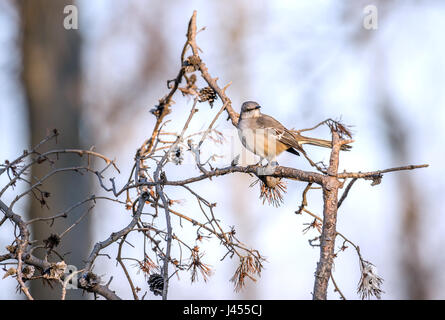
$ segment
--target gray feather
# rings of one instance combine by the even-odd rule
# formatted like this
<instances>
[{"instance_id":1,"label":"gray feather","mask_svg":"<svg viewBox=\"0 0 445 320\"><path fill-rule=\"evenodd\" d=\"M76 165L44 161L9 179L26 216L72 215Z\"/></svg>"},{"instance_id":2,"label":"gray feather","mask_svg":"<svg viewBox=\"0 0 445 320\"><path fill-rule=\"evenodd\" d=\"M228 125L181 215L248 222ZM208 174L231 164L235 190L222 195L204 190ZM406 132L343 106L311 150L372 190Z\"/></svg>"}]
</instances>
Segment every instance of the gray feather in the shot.
<instances>
[{"instance_id":1,"label":"gray feather","mask_svg":"<svg viewBox=\"0 0 445 320\"><path fill-rule=\"evenodd\" d=\"M266 130L271 130L275 135L279 137L278 141L290 147L292 147L300 151L304 152L300 145L296 136L288 130L278 121L272 117L261 113L261 116L254 119L256 122L256 127Z\"/></svg>"}]
</instances>

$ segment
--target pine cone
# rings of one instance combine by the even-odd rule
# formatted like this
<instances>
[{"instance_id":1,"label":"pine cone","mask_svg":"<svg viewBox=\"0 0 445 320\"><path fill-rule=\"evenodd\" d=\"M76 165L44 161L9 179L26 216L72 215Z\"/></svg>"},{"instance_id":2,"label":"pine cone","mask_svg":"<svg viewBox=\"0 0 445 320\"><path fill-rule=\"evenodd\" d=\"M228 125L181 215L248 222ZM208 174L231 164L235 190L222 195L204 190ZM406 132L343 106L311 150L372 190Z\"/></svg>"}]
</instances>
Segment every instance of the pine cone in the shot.
<instances>
[{"instance_id":1,"label":"pine cone","mask_svg":"<svg viewBox=\"0 0 445 320\"><path fill-rule=\"evenodd\" d=\"M217 95L215 91L210 87L203 87L199 92L199 102L203 102L208 101L211 107L213 107L213 104L216 99L217 101Z\"/></svg>"},{"instance_id":2,"label":"pine cone","mask_svg":"<svg viewBox=\"0 0 445 320\"><path fill-rule=\"evenodd\" d=\"M164 281L163 277L159 274L151 274L149 278L148 283L150 287L150 292L151 290L154 294L155 295L162 295L163 289Z\"/></svg>"},{"instance_id":3,"label":"pine cone","mask_svg":"<svg viewBox=\"0 0 445 320\"><path fill-rule=\"evenodd\" d=\"M189 56L188 58L184 60L183 65L185 74L186 73L190 73L195 71L199 69L199 64L201 63L201 59L199 57L195 56Z\"/></svg>"}]
</instances>

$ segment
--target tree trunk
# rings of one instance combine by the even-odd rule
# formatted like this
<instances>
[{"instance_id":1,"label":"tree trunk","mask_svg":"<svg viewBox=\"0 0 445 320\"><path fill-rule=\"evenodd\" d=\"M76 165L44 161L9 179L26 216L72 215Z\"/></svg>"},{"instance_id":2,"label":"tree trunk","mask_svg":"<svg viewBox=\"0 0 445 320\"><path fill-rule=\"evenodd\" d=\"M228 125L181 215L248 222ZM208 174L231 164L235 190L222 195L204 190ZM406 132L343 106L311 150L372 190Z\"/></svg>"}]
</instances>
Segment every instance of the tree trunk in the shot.
<instances>
[{"instance_id":1,"label":"tree trunk","mask_svg":"<svg viewBox=\"0 0 445 320\"><path fill-rule=\"evenodd\" d=\"M23 0L17 2L21 21L22 36L21 40L22 56L22 78L26 101L29 110L30 144L34 146L52 129L57 128L61 134L58 138L57 148L81 148L79 136L81 124L81 67L80 58L81 40L77 30L65 30L63 23L65 16L63 10L66 5L72 4L72 1L60 0ZM50 192L51 196L48 200L49 210L35 199L31 199L29 218L33 218L53 215L68 207L88 195L89 189L88 178L72 173L62 173L51 178L42 186L43 190ZM87 217L64 237L62 245L55 249L62 255L71 252L64 256L67 265L75 265L79 269L88 252L90 241L90 229ZM32 224L32 238L40 241L38 245L52 233L60 233L74 222L82 212L73 210L65 220L56 222L52 228L42 221ZM53 290L37 281L32 281L31 291L34 299L60 299L59 285L55 285ZM78 165L82 159L61 155L56 164L57 167ZM47 162L37 166L33 166L32 179L42 177L51 168ZM82 298L80 290L68 290L66 298ZM38 249L35 253L40 256L44 255L44 250Z\"/></svg>"}]
</instances>

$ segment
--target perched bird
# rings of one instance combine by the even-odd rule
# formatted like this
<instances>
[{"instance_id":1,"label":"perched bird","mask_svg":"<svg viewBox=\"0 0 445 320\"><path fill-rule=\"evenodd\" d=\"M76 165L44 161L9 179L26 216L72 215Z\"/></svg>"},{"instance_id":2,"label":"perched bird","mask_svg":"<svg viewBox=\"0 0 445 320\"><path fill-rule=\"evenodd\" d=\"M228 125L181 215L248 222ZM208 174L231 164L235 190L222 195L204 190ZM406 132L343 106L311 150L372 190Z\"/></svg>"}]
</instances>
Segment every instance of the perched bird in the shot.
<instances>
[{"instance_id":1,"label":"perched bird","mask_svg":"<svg viewBox=\"0 0 445 320\"><path fill-rule=\"evenodd\" d=\"M272 117L261 113L260 110L261 106L257 102L251 101L247 101L242 104L239 121L237 127L239 136L244 147L255 154L261 157L261 161L267 158L268 164L272 164L276 163L276 157L283 152L286 151L299 156L299 152L305 152L302 148L303 143L328 148L332 148L332 141L306 137L296 132L292 132L284 127L281 123ZM348 145L343 145L341 150L348 150L352 147Z\"/></svg>"}]
</instances>

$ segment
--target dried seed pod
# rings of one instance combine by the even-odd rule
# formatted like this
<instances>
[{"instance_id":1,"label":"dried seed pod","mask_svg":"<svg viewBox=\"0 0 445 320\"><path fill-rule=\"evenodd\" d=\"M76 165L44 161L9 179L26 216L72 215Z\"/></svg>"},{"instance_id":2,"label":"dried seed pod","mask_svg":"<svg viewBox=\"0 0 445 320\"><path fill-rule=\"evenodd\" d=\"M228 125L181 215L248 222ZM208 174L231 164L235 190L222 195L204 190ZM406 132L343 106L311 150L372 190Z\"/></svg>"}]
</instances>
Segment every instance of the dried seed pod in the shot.
<instances>
[{"instance_id":1,"label":"dried seed pod","mask_svg":"<svg viewBox=\"0 0 445 320\"><path fill-rule=\"evenodd\" d=\"M80 287L87 289L89 289L93 288L101 282L101 278L92 272L89 272L84 275L78 280Z\"/></svg>"},{"instance_id":2,"label":"dried seed pod","mask_svg":"<svg viewBox=\"0 0 445 320\"><path fill-rule=\"evenodd\" d=\"M184 68L184 72L186 73L190 73L196 71L195 66L191 65L185 65Z\"/></svg>"},{"instance_id":3,"label":"dried seed pod","mask_svg":"<svg viewBox=\"0 0 445 320\"><path fill-rule=\"evenodd\" d=\"M283 201L283 197L282 193L286 193L286 185L280 178L268 176L260 176L261 184L260 189L261 187L260 199L263 199L263 205L266 200L275 207L279 207Z\"/></svg>"},{"instance_id":4,"label":"dried seed pod","mask_svg":"<svg viewBox=\"0 0 445 320\"><path fill-rule=\"evenodd\" d=\"M12 245L8 245L7 247L6 245L6 249L11 253L15 254L17 249L17 247Z\"/></svg>"},{"instance_id":5,"label":"dried seed pod","mask_svg":"<svg viewBox=\"0 0 445 320\"><path fill-rule=\"evenodd\" d=\"M29 279L33 276L35 271L35 267L30 265L26 265L22 270L22 274L24 279Z\"/></svg>"},{"instance_id":6,"label":"dried seed pod","mask_svg":"<svg viewBox=\"0 0 445 320\"><path fill-rule=\"evenodd\" d=\"M269 188L274 188L281 182L281 178L277 177L267 176L261 176L260 178L263 183Z\"/></svg>"},{"instance_id":7,"label":"dried seed pod","mask_svg":"<svg viewBox=\"0 0 445 320\"><path fill-rule=\"evenodd\" d=\"M15 275L17 272L17 270L15 268L11 267L6 271L6 272L3 277L2 279L4 279L8 277L9 276Z\"/></svg>"},{"instance_id":8,"label":"dried seed pod","mask_svg":"<svg viewBox=\"0 0 445 320\"><path fill-rule=\"evenodd\" d=\"M187 86L191 87L194 86L197 80L197 78L195 74L193 74L188 78L187 85Z\"/></svg>"},{"instance_id":9,"label":"dried seed pod","mask_svg":"<svg viewBox=\"0 0 445 320\"><path fill-rule=\"evenodd\" d=\"M381 294L385 292L381 288L383 281L381 277L377 275L376 269L374 265L368 261L362 259L360 265L362 274L357 291L361 296L362 299L368 299L372 296L374 296L378 299L381 299Z\"/></svg>"},{"instance_id":10,"label":"dried seed pod","mask_svg":"<svg viewBox=\"0 0 445 320\"><path fill-rule=\"evenodd\" d=\"M195 96L198 90L198 88L196 85L196 83L197 79L196 74L191 74L189 77L185 76L183 77L185 78L187 82L186 86L177 88L182 92L183 96L188 95Z\"/></svg>"},{"instance_id":11,"label":"dried seed pod","mask_svg":"<svg viewBox=\"0 0 445 320\"><path fill-rule=\"evenodd\" d=\"M56 234L51 234L47 239L43 240L44 244L45 244L45 248L48 248L53 249L53 248L58 246L61 240L59 236Z\"/></svg>"},{"instance_id":12,"label":"dried seed pod","mask_svg":"<svg viewBox=\"0 0 445 320\"><path fill-rule=\"evenodd\" d=\"M196 56L192 55L194 56L189 56L188 59L189 63L197 67L199 67L199 65L201 62L201 60L199 56Z\"/></svg>"},{"instance_id":13,"label":"dried seed pod","mask_svg":"<svg viewBox=\"0 0 445 320\"><path fill-rule=\"evenodd\" d=\"M49 279L61 279L65 272L67 267L66 263L63 261L59 261L61 262L52 263L50 267L47 269L43 271L43 274L44 278Z\"/></svg>"},{"instance_id":14,"label":"dried seed pod","mask_svg":"<svg viewBox=\"0 0 445 320\"><path fill-rule=\"evenodd\" d=\"M211 107L213 107L213 104L216 99L217 101L217 96L216 92L210 87L209 86L202 88L199 92L199 102L203 102L208 101Z\"/></svg>"},{"instance_id":15,"label":"dried seed pod","mask_svg":"<svg viewBox=\"0 0 445 320\"><path fill-rule=\"evenodd\" d=\"M184 155L183 148L180 146L178 146L172 149L169 155L169 161L173 162L174 164L178 165L182 164L182 163L184 159Z\"/></svg>"}]
</instances>

